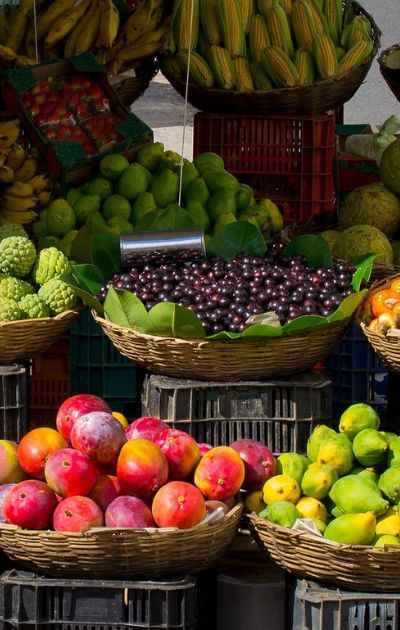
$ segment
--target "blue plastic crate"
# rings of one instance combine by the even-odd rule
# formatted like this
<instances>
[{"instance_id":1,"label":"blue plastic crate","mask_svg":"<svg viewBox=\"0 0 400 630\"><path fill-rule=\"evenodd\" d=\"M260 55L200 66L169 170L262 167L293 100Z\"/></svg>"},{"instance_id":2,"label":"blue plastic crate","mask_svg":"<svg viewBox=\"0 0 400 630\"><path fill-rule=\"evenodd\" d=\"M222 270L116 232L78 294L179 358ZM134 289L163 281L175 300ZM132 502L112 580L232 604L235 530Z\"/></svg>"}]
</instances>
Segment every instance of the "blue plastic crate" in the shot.
<instances>
[{"instance_id":1,"label":"blue plastic crate","mask_svg":"<svg viewBox=\"0 0 400 630\"><path fill-rule=\"evenodd\" d=\"M114 411L119 411L130 418L136 415L137 397L137 371L134 363L121 355L105 335L100 327L93 319L89 311L85 309L71 326L70 337L71 365L71 394L84 393L91 393L104 399Z\"/></svg>"},{"instance_id":2,"label":"blue plastic crate","mask_svg":"<svg viewBox=\"0 0 400 630\"><path fill-rule=\"evenodd\" d=\"M334 419L338 419L343 412L349 405L360 402L366 403L375 408L383 423L388 422L389 386L389 371L373 350L359 327L353 323L348 330L334 351L326 361L326 371L332 382L332 398Z\"/></svg>"}]
</instances>

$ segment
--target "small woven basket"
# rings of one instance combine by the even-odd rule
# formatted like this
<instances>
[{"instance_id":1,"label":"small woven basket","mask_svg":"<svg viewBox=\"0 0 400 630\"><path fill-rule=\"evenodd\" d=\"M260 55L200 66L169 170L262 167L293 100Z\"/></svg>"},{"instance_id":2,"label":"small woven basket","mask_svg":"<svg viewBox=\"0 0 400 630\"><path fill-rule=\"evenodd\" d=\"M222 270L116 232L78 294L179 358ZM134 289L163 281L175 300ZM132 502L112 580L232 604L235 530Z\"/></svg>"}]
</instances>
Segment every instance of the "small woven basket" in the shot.
<instances>
[{"instance_id":1,"label":"small woven basket","mask_svg":"<svg viewBox=\"0 0 400 630\"><path fill-rule=\"evenodd\" d=\"M308 370L331 353L344 334L350 319L340 321L291 336L276 338L240 338L233 340L188 340L142 334L130 328L122 327L100 317L92 310L94 318L121 354L143 366L153 373L179 378L189 378L201 380L227 381L236 379L247 380L257 380L270 377L279 377L302 372Z\"/></svg>"},{"instance_id":2,"label":"small woven basket","mask_svg":"<svg viewBox=\"0 0 400 630\"><path fill-rule=\"evenodd\" d=\"M27 360L43 352L67 331L74 318L78 315L78 311L67 311L59 315L52 317L22 320L0 323L0 363L11 363Z\"/></svg>"},{"instance_id":3,"label":"small woven basket","mask_svg":"<svg viewBox=\"0 0 400 630\"><path fill-rule=\"evenodd\" d=\"M399 102L400 100L400 44L395 44L382 51L378 59L378 61L381 73L392 92Z\"/></svg>"},{"instance_id":4,"label":"small woven basket","mask_svg":"<svg viewBox=\"0 0 400 630\"><path fill-rule=\"evenodd\" d=\"M158 63L154 57L143 59L134 69L134 75L130 72L109 77L109 81L111 86L116 92L121 101L125 107L129 107L133 103L143 94L158 71Z\"/></svg>"},{"instance_id":5,"label":"small woven basket","mask_svg":"<svg viewBox=\"0 0 400 630\"><path fill-rule=\"evenodd\" d=\"M184 573L195 573L206 570L225 554L237 531L242 510L242 505L237 505L221 520L214 523L199 525L190 529L139 529L95 528L83 533L63 533L51 531L40 531L24 530L12 525L0 524L0 547L12 561L34 572L43 573L57 577L81 577L100 579L141 578L149 579Z\"/></svg>"},{"instance_id":6,"label":"small woven basket","mask_svg":"<svg viewBox=\"0 0 400 630\"><path fill-rule=\"evenodd\" d=\"M211 88L207 89L194 84L188 84L188 100L193 106L202 111L215 113L220 112L253 115L286 114L304 114L315 115L338 107L350 100L364 80L369 70L380 45L381 32L372 17L357 3L353 1L352 5L356 14L365 15L371 23L374 46L371 56L361 64L341 75L318 81L309 86L299 86L266 90L256 90L249 92L240 92ZM175 77L169 73L163 65L161 59L160 63L163 74L181 96L185 97L186 84L185 80Z\"/></svg>"},{"instance_id":7,"label":"small woven basket","mask_svg":"<svg viewBox=\"0 0 400 630\"><path fill-rule=\"evenodd\" d=\"M400 591L400 574L399 570L400 550L399 546L386 546L380 549L369 546L358 546L341 544L316 536L277 525L260 518L253 512L248 517L251 523L251 531L257 542L277 564L287 571L303 577L350 589L354 591L395 592Z\"/></svg>"}]
</instances>

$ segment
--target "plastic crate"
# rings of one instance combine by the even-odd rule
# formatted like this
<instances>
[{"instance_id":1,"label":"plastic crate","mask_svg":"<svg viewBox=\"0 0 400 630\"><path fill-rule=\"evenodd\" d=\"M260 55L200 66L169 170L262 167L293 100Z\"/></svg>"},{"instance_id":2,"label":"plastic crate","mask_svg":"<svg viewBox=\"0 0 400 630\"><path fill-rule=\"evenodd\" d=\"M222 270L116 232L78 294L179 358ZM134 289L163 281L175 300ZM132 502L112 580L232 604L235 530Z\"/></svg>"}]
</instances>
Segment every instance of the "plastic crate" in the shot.
<instances>
[{"instance_id":1,"label":"plastic crate","mask_svg":"<svg viewBox=\"0 0 400 630\"><path fill-rule=\"evenodd\" d=\"M70 364L69 337L62 337L48 350L32 360L28 384L29 400L29 423L30 429L40 426L46 426L55 427L55 421L58 408L70 394Z\"/></svg>"},{"instance_id":2,"label":"plastic crate","mask_svg":"<svg viewBox=\"0 0 400 630\"><path fill-rule=\"evenodd\" d=\"M196 581L188 577L178 579L158 581L124 581L60 579L43 578L32 573L13 569L3 573L0 578L0 628L4 630L11 628L22 630L33 628L40 630L61 629L70 630L121 630L125 628L132 630L172 629L177 630L194 630L196 626Z\"/></svg>"},{"instance_id":3,"label":"plastic crate","mask_svg":"<svg viewBox=\"0 0 400 630\"><path fill-rule=\"evenodd\" d=\"M367 124L351 125L338 124L336 128L338 150L336 158L337 164L337 187L340 198L344 197L347 193L359 187L380 181L379 170L376 160L347 153L345 150L345 143L347 136L369 132L370 128Z\"/></svg>"},{"instance_id":4,"label":"plastic crate","mask_svg":"<svg viewBox=\"0 0 400 630\"><path fill-rule=\"evenodd\" d=\"M224 159L226 169L253 188L256 198L267 197L272 199L282 208L285 224L305 220L320 213L333 210L335 206L334 166L335 148L335 118L333 113L314 117L306 116L244 116L197 113L194 118L194 157L204 152L215 152Z\"/></svg>"},{"instance_id":5,"label":"plastic crate","mask_svg":"<svg viewBox=\"0 0 400 630\"><path fill-rule=\"evenodd\" d=\"M361 330L354 322L349 328L335 350L325 362L326 372L332 382L332 392L333 414L336 421L348 406L355 403L364 402L375 408L383 423L389 422L388 406L389 402L389 373L388 369L371 347Z\"/></svg>"},{"instance_id":6,"label":"plastic crate","mask_svg":"<svg viewBox=\"0 0 400 630\"><path fill-rule=\"evenodd\" d=\"M400 626L400 594L389 594L359 593L331 588L312 582L298 579L295 584L292 630L384 630L397 630Z\"/></svg>"},{"instance_id":7,"label":"plastic crate","mask_svg":"<svg viewBox=\"0 0 400 630\"><path fill-rule=\"evenodd\" d=\"M23 365L11 364L13 365L0 366L0 438L18 442L28 430L27 409L27 380L26 369Z\"/></svg>"},{"instance_id":8,"label":"plastic crate","mask_svg":"<svg viewBox=\"0 0 400 630\"><path fill-rule=\"evenodd\" d=\"M311 373L292 378L263 382L206 382L175 379L152 375L144 381L142 396L142 414L158 417L175 427L188 432L199 442L204 442L215 446L229 444L240 438L254 439L266 444L276 454L290 451L305 452L308 438L315 426L320 423L331 424L331 384L329 380L318 375Z\"/></svg>"},{"instance_id":9,"label":"plastic crate","mask_svg":"<svg viewBox=\"0 0 400 630\"><path fill-rule=\"evenodd\" d=\"M114 411L119 411L129 418L135 417L137 410L137 371L134 363L120 354L95 321L88 310L82 312L72 325L70 331L71 365L71 394L89 393L102 397Z\"/></svg>"}]
</instances>

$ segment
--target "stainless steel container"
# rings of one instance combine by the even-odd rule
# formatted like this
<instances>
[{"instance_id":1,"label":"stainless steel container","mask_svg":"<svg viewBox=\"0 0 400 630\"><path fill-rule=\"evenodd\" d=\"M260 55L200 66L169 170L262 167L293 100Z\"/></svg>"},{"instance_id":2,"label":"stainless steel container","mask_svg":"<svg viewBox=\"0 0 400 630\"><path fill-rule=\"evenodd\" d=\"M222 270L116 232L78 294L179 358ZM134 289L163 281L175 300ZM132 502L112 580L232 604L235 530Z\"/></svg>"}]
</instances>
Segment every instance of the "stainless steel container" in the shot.
<instances>
[{"instance_id":1,"label":"stainless steel container","mask_svg":"<svg viewBox=\"0 0 400 630\"><path fill-rule=\"evenodd\" d=\"M121 262L123 268L130 268L147 264L159 264L167 262L184 262L201 259L205 259L206 253L203 229L198 228L175 229L177 230L131 232L121 234L120 239Z\"/></svg>"}]
</instances>

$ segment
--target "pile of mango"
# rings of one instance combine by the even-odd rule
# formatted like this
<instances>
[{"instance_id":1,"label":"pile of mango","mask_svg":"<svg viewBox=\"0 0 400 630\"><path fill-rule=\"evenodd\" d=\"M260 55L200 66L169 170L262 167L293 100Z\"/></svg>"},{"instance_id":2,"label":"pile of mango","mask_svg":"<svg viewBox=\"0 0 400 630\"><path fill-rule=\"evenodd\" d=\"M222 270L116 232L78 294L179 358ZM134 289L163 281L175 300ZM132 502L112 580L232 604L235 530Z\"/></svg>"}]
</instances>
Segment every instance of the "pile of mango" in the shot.
<instances>
[{"instance_id":1,"label":"pile of mango","mask_svg":"<svg viewBox=\"0 0 400 630\"><path fill-rule=\"evenodd\" d=\"M276 474L266 481L261 492L249 494L246 500L247 508L256 511L261 518L291 529L298 519L311 519L310 525L322 534L324 538L344 544L369 545L380 548L386 545L400 545L400 435L379 430L380 420L375 410L367 404L357 403L346 409L340 418L338 432L323 424L315 428L307 442L307 456L294 453L285 453L278 457Z\"/></svg>"}]
</instances>

